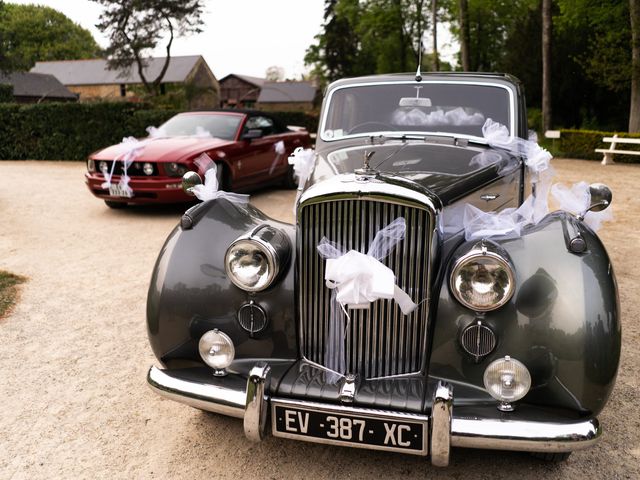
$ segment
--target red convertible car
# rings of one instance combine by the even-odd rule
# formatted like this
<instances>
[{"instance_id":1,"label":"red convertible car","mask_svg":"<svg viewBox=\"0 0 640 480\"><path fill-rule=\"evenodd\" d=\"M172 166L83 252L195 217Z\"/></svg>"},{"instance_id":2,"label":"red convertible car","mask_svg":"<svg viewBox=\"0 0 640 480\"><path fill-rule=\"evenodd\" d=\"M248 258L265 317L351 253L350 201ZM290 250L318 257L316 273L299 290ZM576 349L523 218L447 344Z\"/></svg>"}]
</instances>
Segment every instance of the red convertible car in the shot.
<instances>
[{"instance_id":1,"label":"red convertible car","mask_svg":"<svg viewBox=\"0 0 640 480\"><path fill-rule=\"evenodd\" d=\"M286 161L295 148L311 146L309 132L290 129L268 114L256 111L236 110L220 110L222 111L192 112L178 114L156 129L151 129L149 137L141 140L129 139L94 153L88 158L85 179L90 191L112 208L122 208L129 204L168 203L189 201L194 199L182 191L181 184L183 174L190 170L202 173L202 162L195 161L204 154L216 163L220 189L230 191L246 191L272 184L283 184L289 187L295 187L292 168Z\"/></svg>"}]
</instances>

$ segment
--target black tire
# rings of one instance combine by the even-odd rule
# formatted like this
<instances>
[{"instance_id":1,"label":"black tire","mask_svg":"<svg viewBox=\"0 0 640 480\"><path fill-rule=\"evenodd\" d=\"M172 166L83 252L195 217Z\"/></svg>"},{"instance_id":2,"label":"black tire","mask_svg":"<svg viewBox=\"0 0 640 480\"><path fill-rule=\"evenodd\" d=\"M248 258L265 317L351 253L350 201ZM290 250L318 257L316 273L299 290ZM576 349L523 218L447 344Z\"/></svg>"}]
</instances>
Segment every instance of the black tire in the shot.
<instances>
[{"instance_id":1,"label":"black tire","mask_svg":"<svg viewBox=\"0 0 640 480\"><path fill-rule=\"evenodd\" d=\"M114 209L123 209L127 207L127 203L125 202L114 201L108 200L104 200L104 202L109 208Z\"/></svg>"},{"instance_id":2,"label":"black tire","mask_svg":"<svg viewBox=\"0 0 640 480\"><path fill-rule=\"evenodd\" d=\"M293 165L289 165L288 168L287 173L283 181L283 184L284 188L289 189L296 189L298 186L298 182L296 177L294 171Z\"/></svg>"},{"instance_id":3,"label":"black tire","mask_svg":"<svg viewBox=\"0 0 640 480\"><path fill-rule=\"evenodd\" d=\"M569 458L572 452L532 452L531 455L535 458L548 462L553 463L557 463L565 461Z\"/></svg>"}]
</instances>

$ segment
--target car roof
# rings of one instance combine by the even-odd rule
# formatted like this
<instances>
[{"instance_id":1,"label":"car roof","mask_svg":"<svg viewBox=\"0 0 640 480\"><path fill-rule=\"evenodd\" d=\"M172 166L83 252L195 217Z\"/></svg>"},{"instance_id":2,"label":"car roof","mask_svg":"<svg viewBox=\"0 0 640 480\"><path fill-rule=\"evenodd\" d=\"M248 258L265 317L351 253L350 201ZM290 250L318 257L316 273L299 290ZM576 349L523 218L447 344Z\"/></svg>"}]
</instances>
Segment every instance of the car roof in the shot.
<instances>
[{"instance_id":1,"label":"car roof","mask_svg":"<svg viewBox=\"0 0 640 480\"><path fill-rule=\"evenodd\" d=\"M421 81L446 81L459 80L460 82L471 81L480 83L485 82L496 82L514 85L519 88L521 84L520 80L512 75L504 73L482 72L425 72L421 74ZM329 85L328 89L340 86L363 83L410 81L414 81L418 84L415 73L396 73L392 74L373 75L358 77L347 78L335 81Z\"/></svg>"}]
</instances>

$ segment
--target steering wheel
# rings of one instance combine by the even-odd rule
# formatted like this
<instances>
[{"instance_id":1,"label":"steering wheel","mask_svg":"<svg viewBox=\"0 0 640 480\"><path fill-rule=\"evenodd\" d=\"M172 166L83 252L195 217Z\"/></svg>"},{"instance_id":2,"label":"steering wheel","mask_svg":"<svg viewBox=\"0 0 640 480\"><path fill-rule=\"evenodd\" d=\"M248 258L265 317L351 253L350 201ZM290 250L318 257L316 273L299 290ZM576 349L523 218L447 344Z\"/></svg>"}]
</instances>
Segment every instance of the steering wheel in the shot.
<instances>
[{"instance_id":1,"label":"steering wheel","mask_svg":"<svg viewBox=\"0 0 640 480\"><path fill-rule=\"evenodd\" d=\"M370 127L382 127L383 130L397 130L390 125L381 122L373 121L368 121L356 125L351 128L346 134L359 133L364 133L370 130L369 126Z\"/></svg>"}]
</instances>

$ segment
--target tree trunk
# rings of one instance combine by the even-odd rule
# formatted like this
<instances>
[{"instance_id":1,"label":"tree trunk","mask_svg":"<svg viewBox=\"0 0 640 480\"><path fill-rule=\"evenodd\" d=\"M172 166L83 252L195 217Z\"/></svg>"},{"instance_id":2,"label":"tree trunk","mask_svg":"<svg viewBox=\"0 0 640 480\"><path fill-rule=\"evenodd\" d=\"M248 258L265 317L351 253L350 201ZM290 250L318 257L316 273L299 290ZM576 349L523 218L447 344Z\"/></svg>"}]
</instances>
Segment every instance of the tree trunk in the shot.
<instances>
[{"instance_id":1,"label":"tree trunk","mask_svg":"<svg viewBox=\"0 0 640 480\"><path fill-rule=\"evenodd\" d=\"M459 0L460 28L460 36L461 62L463 71L471 71L470 62L470 35L469 26L468 5L467 0Z\"/></svg>"},{"instance_id":2,"label":"tree trunk","mask_svg":"<svg viewBox=\"0 0 640 480\"><path fill-rule=\"evenodd\" d=\"M542 91L542 111L543 131L551 129L552 120L551 97L551 55L552 33L551 0L542 0Z\"/></svg>"},{"instance_id":3,"label":"tree trunk","mask_svg":"<svg viewBox=\"0 0 640 480\"><path fill-rule=\"evenodd\" d=\"M440 65L438 52L437 35L437 0L431 0L432 13L432 27L433 49L433 61L434 71L440 71Z\"/></svg>"},{"instance_id":4,"label":"tree trunk","mask_svg":"<svg viewBox=\"0 0 640 480\"><path fill-rule=\"evenodd\" d=\"M631 97L629 121L629 133L640 133L640 0L629 0L631 26L632 40L632 67L631 90Z\"/></svg>"}]
</instances>

